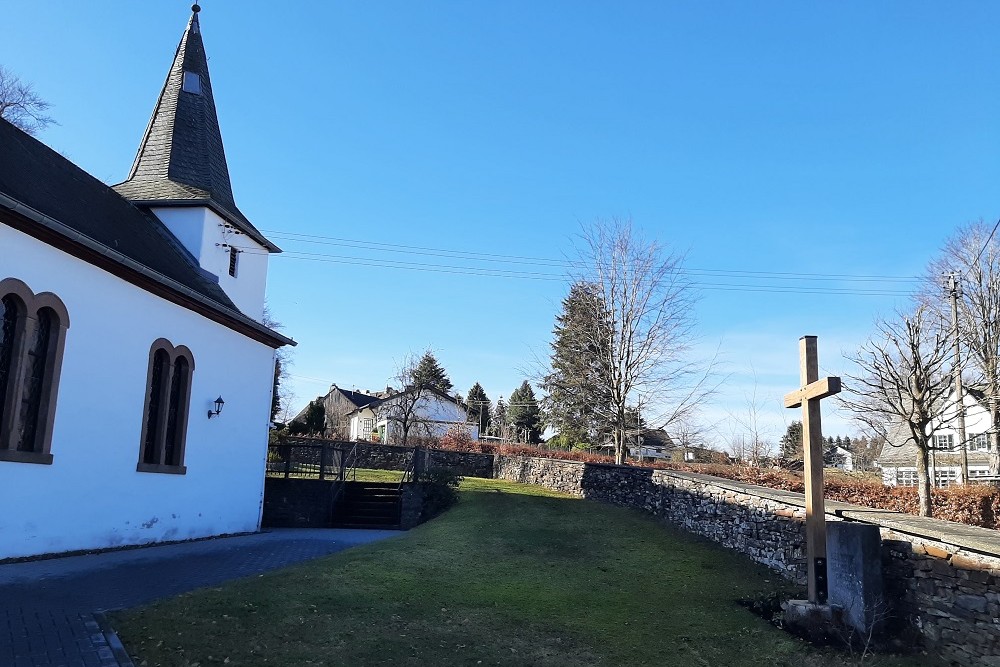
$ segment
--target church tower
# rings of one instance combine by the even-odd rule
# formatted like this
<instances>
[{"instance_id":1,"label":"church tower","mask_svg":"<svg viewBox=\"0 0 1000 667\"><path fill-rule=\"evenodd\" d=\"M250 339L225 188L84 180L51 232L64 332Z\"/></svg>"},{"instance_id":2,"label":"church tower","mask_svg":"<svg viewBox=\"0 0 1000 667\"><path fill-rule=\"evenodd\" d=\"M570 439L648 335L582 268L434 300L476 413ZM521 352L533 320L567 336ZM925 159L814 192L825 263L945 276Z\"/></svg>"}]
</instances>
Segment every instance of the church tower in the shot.
<instances>
[{"instance_id":1,"label":"church tower","mask_svg":"<svg viewBox=\"0 0 1000 667\"><path fill-rule=\"evenodd\" d=\"M281 251L257 230L235 203L216 110L199 20L200 7L195 4L127 179L113 188L136 206L150 210L159 218L202 269L213 276L236 306L247 316L260 320L263 312L268 255Z\"/></svg>"}]
</instances>

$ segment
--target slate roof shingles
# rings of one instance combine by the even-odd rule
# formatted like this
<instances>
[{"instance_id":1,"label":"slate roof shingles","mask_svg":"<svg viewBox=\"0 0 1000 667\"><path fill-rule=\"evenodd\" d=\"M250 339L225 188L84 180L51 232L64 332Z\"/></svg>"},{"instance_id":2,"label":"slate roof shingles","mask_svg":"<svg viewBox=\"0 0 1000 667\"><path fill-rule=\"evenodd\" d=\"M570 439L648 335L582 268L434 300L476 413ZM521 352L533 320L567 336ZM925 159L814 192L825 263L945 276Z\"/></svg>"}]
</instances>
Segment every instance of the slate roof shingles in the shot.
<instances>
[{"instance_id":1,"label":"slate roof shingles","mask_svg":"<svg viewBox=\"0 0 1000 667\"><path fill-rule=\"evenodd\" d=\"M211 275L201 270L173 239L172 235L154 215L133 205L112 189L39 141L0 119L0 193L53 219L79 233L194 291L229 310L240 312Z\"/></svg>"},{"instance_id":2,"label":"slate roof shingles","mask_svg":"<svg viewBox=\"0 0 1000 667\"><path fill-rule=\"evenodd\" d=\"M264 237L239 209L234 200L230 178L197 13L193 13L185 30L127 179L113 188L120 194L135 203L146 205L206 205L271 252L280 252L279 248ZM197 74L200 80L201 92L186 92L183 86L185 72Z\"/></svg>"}]
</instances>

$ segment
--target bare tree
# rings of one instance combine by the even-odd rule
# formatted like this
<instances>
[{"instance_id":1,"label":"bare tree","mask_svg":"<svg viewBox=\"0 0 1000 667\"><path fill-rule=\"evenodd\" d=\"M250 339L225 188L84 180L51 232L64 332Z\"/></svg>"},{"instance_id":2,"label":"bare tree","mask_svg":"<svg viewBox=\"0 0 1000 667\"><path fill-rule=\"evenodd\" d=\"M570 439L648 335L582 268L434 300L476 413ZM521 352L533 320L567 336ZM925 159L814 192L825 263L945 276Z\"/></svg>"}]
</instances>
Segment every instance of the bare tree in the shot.
<instances>
[{"instance_id":1,"label":"bare tree","mask_svg":"<svg viewBox=\"0 0 1000 667\"><path fill-rule=\"evenodd\" d=\"M875 463L885 443L885 439L877 433L868 434L867 430L863 433L852 442L853 463L855 471L862 472L872 471L876 468Z\"/></svg>"},{"instance_id":2,"label":"bare tree","mask_svg":"<svg viewBox=\"0 0 1000 667\"><path fill-rule=\"evenodd\" d=\"M745 406L742 412L729 414L732 426L730 437L730 454L741 462L757 468L763 459L770 457L774 452L773 433L770 428L763 423L761 415L767 405L764 398L758 395L758 382L754 371L754 383L752 392L745 394Z\"/></svg>"},{"instance_id":3,"label":"bare tree","mask_svg":"<svg viewBox=\"0 0 1000 667\"><path fill-rule=\"evenodd\" d=\"M949 369L951 349L947 336L947 324L939 315L925 305L921 305L910 315L901 315L896 320L883 320L876 323L876 333L850 359L857 367L856 375L848 375L847 393L841 395L840 401L860 423L885 440L888 446L901 446L913 442L917 450L916 463L921 516L931 516L931 484L928 473L928 452L931 447L931 428L941 424L942 409L950 392Z\"/></svg>"},{"instance_id":4,"label":"bare tree","mask_svg":"<svg viewBox=\"0 0 1000 667\"><path fill-rule=\"evenodd\" d=\"M0 117L6 120L27 133L32 135L55 122L46 112L52 105L36 95L31 84L23 82L10 71L0 65Z\"/></svg>"},{"instance_id":5,"label":"bare tree","mask_svg":"<svg viewBox=\"0 0 1000 667\"><path fill-rule=\"evenodd\" d=\"M289 385L289 369L291 365L290 348L280 347L275 350L274 357L274 367L271 412L271 422L277 421L285 423L290 419L289 410L295 396ZM261 323L271 329L276 330L283 330L283 325L273 317L268 305L265 306L262 314Z\"/></svg>"},{"instance_id":6,"label":"bare tree","mask_svg":"<svg viewBox=\"0 0 1000 667\"><path fill-rule=\"evenodd\" d=\"M961 228L947 241L939 258L931 263L927 277L928 287L923 296L925 302L944 313L948 307L941 297L940 280L943 275L953 273L959 275L961 292L958 302L959 319L959 332L965 356L978 375L976 380L984 386L991 420L990 439L990 471L992 475L1000 474L1000 240L994 228L981 220ZM961 443L962 448L967 447L967 443Z\"/></svg>"},{"instance_id":7,"label":"bare tree","mask_svg":"<svg viewBox=\"0 0 1000 667\"><path fill-rule=\"evenodd\" d=\"M635 231L630 220L611 219L597 222L584 229L574 283L592 285L595 297L587 302L599 311L584 320L595 323L584 335L590 337L586 348L595 350L599 362L591 366L593 394L600 398L591 402L595 414L608 425L614 446L616 462L622 464L626 459L630 409L637 405L639 394L654 400L643 400L643 414L648 423L664 429L693 412L699 401L715 389L708 384L711 369L688 358L693 339L695 290L683 269L683 256L671 252L655 241L648 241Z\"/></svg>"},{"instance_id":8,"label":"bare tree","mask_svg":"<svg viewBox=\"0 0 1000 667\"><path fill-rule=\"evenodd\" d=\"M389 443L406 446L411 436L428 437L427 426L420 413L427 408L433 391L431 385L420 381L420 358L413 354L408 354L399 365L393 380L401 389L379 405L378 410L379 417L388 421L386 437L390 437L389 430L396 429L399 433L399 442Z\"/></svg>"}]
</instances>

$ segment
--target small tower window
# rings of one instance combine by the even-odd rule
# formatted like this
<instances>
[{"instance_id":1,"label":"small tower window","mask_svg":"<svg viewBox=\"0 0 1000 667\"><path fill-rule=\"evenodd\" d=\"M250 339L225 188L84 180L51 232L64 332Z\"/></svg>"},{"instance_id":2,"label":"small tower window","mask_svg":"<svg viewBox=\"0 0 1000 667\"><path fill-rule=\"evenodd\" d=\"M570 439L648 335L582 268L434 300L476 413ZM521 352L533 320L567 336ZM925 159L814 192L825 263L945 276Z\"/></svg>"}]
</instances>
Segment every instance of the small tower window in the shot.
<instances>
[{"instance_id":1,"label":"small tower window","mask_svg":"<svg viewBox=\"0 0 1000 667\"><path fill-rule=\"evenodd\" d=\"M185 71L183 74L183 82L182 87L183 91L196 94L201 94L202 92L200 74L193 72Z\"/></svg>"},{"instance_id":2,"label":"small tower window","mask_svg":"<svg viewBox=\"0 0 1000 667\"><path fill-rule=\"evenodd\" d=\"M230 247L229 254L229 275L234 278L237 277L238 262L239 252L235 247Z\"/></svg>"}]
</instances>

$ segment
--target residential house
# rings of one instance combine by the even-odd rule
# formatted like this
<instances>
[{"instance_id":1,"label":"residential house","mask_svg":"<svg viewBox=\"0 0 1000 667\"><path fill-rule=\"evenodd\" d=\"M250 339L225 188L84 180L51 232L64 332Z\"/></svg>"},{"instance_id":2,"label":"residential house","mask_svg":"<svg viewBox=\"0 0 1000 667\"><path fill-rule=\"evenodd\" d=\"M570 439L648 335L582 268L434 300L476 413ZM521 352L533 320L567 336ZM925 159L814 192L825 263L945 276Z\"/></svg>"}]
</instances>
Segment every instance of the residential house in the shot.
<instances>
[{"instance_id":1,"label":"residential house","mask_svg":"<svg viewBox=\"0 0 1000 667\"><path fill-rule=\"evenodd\" d=\"M835 445L827 449L824 453L824 463L827 467L831 467L850 472L854 470L854 457L852 452L848 449L840 445Z\"/></svg>"},{"instance_id":2,"label":"residential house","mask_svg":"<svg viewBox=\"0 0 1000 667\"><path fill-rule=\"evenodd\" d=\"M411 388L381 397L347 414L349 425L349 436L351 440L375 440L387 444L402 444L404 427L408 427L407 441L440 438L452 428L462 428L467 430L473 439L479 438L478 424L469 423L467 407L462 400L432 388Z\"/></svg>"},{"instance_id":3,"label":"residential house","mask_svg":"<svg viewBox=\"0 0 1000 667\"><path fill-rule=\"evenodd\" d=\"M196 6L180 42L127 180L112 189L8 122L0 120L0 507L0 559L254 531L259 525L276 348L293 342L262 324L268 254L279 251L245 217L234 202Z\"/></svg>"},{"instance_id":4,"label":"residential house","mask_svg":"<svg viewBox=\"0 0 1000 667\"><path fill-rule=\"evenodd\" d=\"M634 429L626 434L628 445L628 455L633 458L637 458L646 461L671 460L676 446L674 441L666 431L659 429L642 428L638 432Z\"/></svg>"},{"instance_id":5,"label":"residential house","mask_svg":"<svg viewBox=\"0 0 1000 667\"><path fill-rule=\"evenodd\" d=\"M356 410L386 396L387 392L375 392L343 389L333 384L327 394L316 399L322 406L324 414L324 423L323 436L339 440L350 438L350 422L349 415ZM291 422L303 423L306 419L306 413L309 409L308 404Z\"/></svg>"},{"instance_id":6,"label":"residential house","mask_svg":"<svg viewBox=\"0 0 1000 667\"><path fill-rule=\"evenodd\" d=\"M627 452L629 457L638 459L645 462L704 463L717 461L720 455L717 451L694 445L686 445L678 441L663 429L643 428L637 432L633 429L627 433ZM601 447L608 455L614 455L614 444L607 443Z\"/></svg>"},{"instance_id":7,"label":"residential house","mask_svg":"<svg viewBox=\"0 0 1000 667\"><path fill-rule=\"evenodd\" d=\"M932 425L931 442L932 448L929 453L929 474L935 486L944 487L956 482L959 476L962 447L966 450L969 468L969 476L972 481L988 477L990 464L989 441L990 418L985 395L980 389L965 387L963 400L966 426L966 443L960 441L956 417L958 401L954 391L941 411L941 419ZM882 470L884 484L915 487L917 483L916 461L918 454L917 448L904 424L894 424L876 461Z\"/></svg>"}]
</instances>

